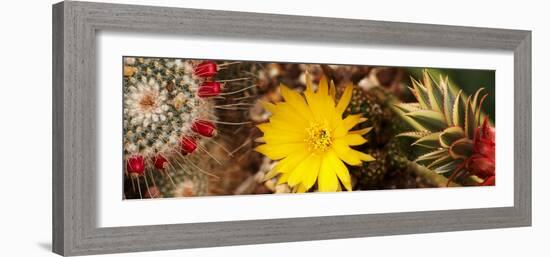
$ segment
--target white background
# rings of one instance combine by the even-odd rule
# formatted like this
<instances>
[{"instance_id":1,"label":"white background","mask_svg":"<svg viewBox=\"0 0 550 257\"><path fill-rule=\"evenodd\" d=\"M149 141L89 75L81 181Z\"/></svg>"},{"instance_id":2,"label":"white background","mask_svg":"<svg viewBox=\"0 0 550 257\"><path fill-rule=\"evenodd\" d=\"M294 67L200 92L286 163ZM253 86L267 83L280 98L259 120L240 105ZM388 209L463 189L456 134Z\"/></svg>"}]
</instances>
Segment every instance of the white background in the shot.
<instances>
[{"instance_id":1,"label":"white background","mask_svg":"<svg viewBox=\"0 0 550 257\"><path fill-rule=\"evenodd\" d=\"M542 1L526 1L507 3L500 1L474 1L462 0L447 4L440 1L377 1L369 2L342 0L324 3L320 1L298 1L196 0L183 3L185 7L322 16L479 26L526 29L533 29L533 227L521 228L382 237L275 244L126 254L120 256L274 256L316 255L320 256L353 255L369 256L382 254L416 256L512 255L547 256L550 251L546 245L550 231L550 209L548 201L550 176L544 162L550 141L546 133L548 124L548 108L545 104L550 96L550 85L545 70L548 66L550 39L550 27L542 20L548 20L546 7ZM54 256L49 251L51 244L51 5L54 1L11 1L0 9L1 38L0 123L0 172L3 183L0 188L3 201L0 214L0 256ZM140 4L147 1L133 1ZM156 1L169 3L175 1Z\"/></svg>"}]
</instances>

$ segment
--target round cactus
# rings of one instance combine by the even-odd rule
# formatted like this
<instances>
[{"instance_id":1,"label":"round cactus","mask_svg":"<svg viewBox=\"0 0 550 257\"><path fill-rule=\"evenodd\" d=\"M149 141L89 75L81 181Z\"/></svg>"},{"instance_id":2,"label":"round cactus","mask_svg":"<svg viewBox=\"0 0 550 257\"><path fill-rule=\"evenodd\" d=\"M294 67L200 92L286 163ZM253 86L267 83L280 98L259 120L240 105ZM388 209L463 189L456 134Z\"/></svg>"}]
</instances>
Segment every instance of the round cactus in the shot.
<instances>
[{"instance_id":1,"label":"round cactus","mask_svg":"<svg viewBox=\"0 0 550 257\"><path fill-rule=\"evenodd\" d=\"M223 84L213 79L218 70L216 63L209 61L202 62L178 59L152 58L141 58L125 57L124 62L124 85L123 89L124 99L123 123L124 127L124 147L125 173L132 179L137 179L137 186L141 187L141 183L163 184L167 181L175 183L171 176L178 172L185 174L176 178L183 179L190 178L195 184L202 183L193 172L196 168L189 164L190 160L188 156L201 149L201 142L216 135L216 118L212 98L221 94ZM168 194L162 185L159 190L161 195ZM195 186L195 191L203 186ZM150 181L146 180L149 173ZM145 188L151 188L149 184Z\"/></svg>"}]
</instances>

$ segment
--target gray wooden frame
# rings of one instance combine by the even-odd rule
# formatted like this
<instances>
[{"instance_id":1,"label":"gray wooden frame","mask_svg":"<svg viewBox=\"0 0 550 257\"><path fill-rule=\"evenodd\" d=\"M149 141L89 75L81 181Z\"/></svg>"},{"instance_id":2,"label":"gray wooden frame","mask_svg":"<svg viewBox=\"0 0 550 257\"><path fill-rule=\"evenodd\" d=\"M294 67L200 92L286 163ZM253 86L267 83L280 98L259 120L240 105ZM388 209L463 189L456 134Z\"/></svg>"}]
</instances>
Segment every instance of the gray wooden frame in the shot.
<instances>
[{"instance_id":1,"label":"gray wooden frame","mask_svg":"<svg viewBox=\"0 0 550 257\"><path fill-rule=\"evenodd\" d=\"M403 234L526 226L531 226L531 31L526 31L342 19L233 12L67 1L53 5L53 251L62 255L76 255L251 244ZM105 228L98 228L95 223L96 203L96 83L96 49L95 36L98 30L183 34L190 35L310 42L332 42L361 45L373 44L514 51L515 119L514 206L510 207L400 213L261 220Z\"/></svg>"}]
</instances>

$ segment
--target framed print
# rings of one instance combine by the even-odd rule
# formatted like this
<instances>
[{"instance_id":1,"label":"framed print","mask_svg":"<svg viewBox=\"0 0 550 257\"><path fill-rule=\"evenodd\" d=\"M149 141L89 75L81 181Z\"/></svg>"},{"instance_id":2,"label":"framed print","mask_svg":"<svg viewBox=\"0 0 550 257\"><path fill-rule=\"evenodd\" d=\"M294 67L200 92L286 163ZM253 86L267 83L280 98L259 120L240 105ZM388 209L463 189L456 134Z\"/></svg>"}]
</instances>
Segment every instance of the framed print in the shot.
<instances>
[{"instance_id":1,"label":"framed print","mask_svg":"<svg viewBox=\"0 0 550 257\"><path fill-rule=\"evenodd\" d=\"M67 1L53 5L53 251L62 255L79 255L373 236L525 226L531 226L531 31L355 20Z\"/></svg>"}]
</instances>

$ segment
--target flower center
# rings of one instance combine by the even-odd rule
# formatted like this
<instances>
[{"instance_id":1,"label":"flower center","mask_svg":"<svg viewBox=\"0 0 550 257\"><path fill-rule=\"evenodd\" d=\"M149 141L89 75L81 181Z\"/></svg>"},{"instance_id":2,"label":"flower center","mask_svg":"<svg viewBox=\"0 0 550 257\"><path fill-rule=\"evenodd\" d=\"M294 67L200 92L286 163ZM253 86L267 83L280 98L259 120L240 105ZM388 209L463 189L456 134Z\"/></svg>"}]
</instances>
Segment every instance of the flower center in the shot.
<instances>
[{"instance_id":1,"label":"flower center","mask_svg":"<svg viewBox=\"0 0 550 257\"><path fill-rule=\"evenodd\" d=\"M307 134L307 138L305 140L306 144L310 151L314 151L323 152L329 149L332 143L332 139L330 131L326 123L313 122L310 127L306 129Z\"/></svg>"},{"instance_id":2,"label":"flower center","mask_svg":"<svg viewBox=\"0 0 550 257\"><path fill-rule=\"evenodd\" d=\"M139 104L142 110L146 111L150 110L155 107L156 103L156 101L154 93L150 92L149 92L145 94L144 94L139 101Z\"/></svg>"}]
</instances>

